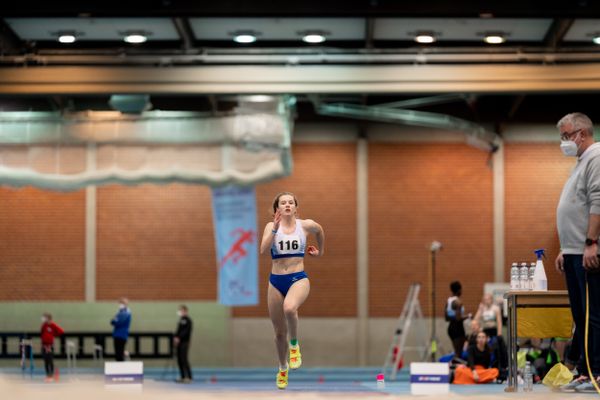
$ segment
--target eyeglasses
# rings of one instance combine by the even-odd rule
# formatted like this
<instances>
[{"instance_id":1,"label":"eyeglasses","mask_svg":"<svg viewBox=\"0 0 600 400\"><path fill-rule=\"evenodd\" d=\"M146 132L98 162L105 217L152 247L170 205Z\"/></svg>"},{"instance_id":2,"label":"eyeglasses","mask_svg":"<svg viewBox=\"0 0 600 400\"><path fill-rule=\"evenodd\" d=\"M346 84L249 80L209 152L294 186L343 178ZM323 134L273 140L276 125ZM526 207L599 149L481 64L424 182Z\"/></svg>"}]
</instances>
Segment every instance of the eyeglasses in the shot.
<instances>
[{"instance_id":1,"label":"eyeglasses","mask_svg":"<svg viewBox=\"0 0 600 400\"><path fill-rule=\"evenodd\" d=\"M583 130L582 128L578 129L577 129L571 132L565 132L561 133L560 137L562 141L566 141L571 139L574 135Z\"/></svg>"}]
</instances>

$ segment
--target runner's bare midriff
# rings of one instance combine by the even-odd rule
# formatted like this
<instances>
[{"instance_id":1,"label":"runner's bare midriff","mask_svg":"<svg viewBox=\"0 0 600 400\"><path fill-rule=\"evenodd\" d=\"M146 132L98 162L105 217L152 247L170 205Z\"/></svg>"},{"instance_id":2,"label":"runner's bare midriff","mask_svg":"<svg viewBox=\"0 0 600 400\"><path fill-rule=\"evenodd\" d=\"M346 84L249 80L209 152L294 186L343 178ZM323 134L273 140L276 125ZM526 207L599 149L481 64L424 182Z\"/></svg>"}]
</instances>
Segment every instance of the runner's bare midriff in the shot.
<instances>
[{"instance_id":1,"label":"runner's bare midriff","mask_svg":"<svg viewBox=\"0 0 600 400\"><path fill-rule=\"evenodd\" d=\"M303 258L299 257L293 257L289 258L285 258L272 260L272 274L278 275L289 274L303 271L304 269Z\"/></svg>"}]
</instances>

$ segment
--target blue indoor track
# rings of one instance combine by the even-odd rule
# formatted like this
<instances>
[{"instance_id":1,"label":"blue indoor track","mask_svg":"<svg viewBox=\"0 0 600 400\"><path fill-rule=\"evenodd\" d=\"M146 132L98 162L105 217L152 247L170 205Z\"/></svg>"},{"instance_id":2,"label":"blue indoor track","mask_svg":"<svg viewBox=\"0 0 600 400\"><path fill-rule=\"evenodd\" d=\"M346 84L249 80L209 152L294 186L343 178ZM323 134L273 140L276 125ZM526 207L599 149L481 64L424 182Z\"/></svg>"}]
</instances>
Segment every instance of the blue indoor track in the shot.
<instances>
[{"instance_id":1,"label":"blue indoor track","mask_svg":"<svg viewBox=\"0 0 600 400\"><path fill-rule=\"evenodd\" d=\"M286 390L278 390L275 386L275 368L197 368L193 370L194 381L188 384L179 384L174 382L178 375L177 370L170 366L166 368L146 368L144 372L143 397L152 397L152 392L161 392L160 399L172 397L174 399L191 395L198 400L232 398L269 399L292 393L295 399L313 399L320 394L326 395L327 399L364 398L419 398L424 396L411 396L410 391L408 369L400 371L395 381L386 380L385 388L377 389L376 376L379 372L379 368L304 368L290 371L289 384ZM42 371L38 368L31 374L15 368L0 369L2 378L11 383L13 389L17 387L54 394L59 398L64 399L61 389L68 394L71 387L87 387L96 394L85 400L117 398L103 395L103 376L101 368L81 368L70 372L62 368L59 382L44 383ZM542 385L534 385L533 393L508 393L504 392L505 384L488 384L484 385L450 385L450 397L458 397L496 399L520 399L525 398L550 400L551 399L571 399L592 398L596 394L567 394L554 392ZM29 397L2 397L8 399L29 399Z\"/></svg>"}]
</instances>

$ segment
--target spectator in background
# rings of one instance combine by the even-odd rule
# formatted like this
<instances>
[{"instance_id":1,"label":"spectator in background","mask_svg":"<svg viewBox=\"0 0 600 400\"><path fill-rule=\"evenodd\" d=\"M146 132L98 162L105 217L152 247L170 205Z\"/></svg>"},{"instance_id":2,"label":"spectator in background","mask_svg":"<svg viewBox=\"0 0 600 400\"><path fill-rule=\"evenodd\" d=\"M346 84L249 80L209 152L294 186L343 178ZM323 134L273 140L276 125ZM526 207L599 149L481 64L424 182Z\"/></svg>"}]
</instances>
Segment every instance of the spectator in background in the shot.
<instances>
[{"instance_id":1,"label":"spectator in background","mask_svg":"<svg viewBox=\"0 0 600 400\"><path fill-rule=\"evenodd\" d=\"M472 319L471 321L470 328L470 332L467 338L467 342L465 343L464 350L464 354L467 351L469 346L477 344L476 343L477 334L481 331L481 327L477 319Z\"/></svg>"},{"instance_id":2,"label":"spectator in background","mask_svg":"<svg viewBox=\"0 0 600 400\"><path fill-rule=\"evenodd\" d=\"M111 321L113 328L113 337L115 353L115 361L124 361L125 357L125 348L129 333L131 321L131 312L128 306L128 299L123 297L119 301L119 308L117 313Z\"/></svg>"},{"instance_id":3,"label":"spectator in background","mask_svg":"<svg viewBox=\"0 0 600 400\"><path fill-rule=\"evenodd\" d=\"M461 359L463 347L467 339L463 323L465 319L471 318L471 314L465 315L464 307L460 298L462 291L462 287L460 281L455 281L450 284L450 289L453 295L447 299L445 314L446 321L449 321L448 329L447 331L452 343L455 357Z\"/></svg>"},{"instance_id":4,"label":"spectator in background","mask_svg":"<svg viewBox=\"0 0 600 400\"><path fill-rule=\"evenodd\" d=\"M188 315L188 308L184 305L180 305L177 313L180 318L178 324L176 333L173 340L176 350L178 365L180 372L180 379L177 380L178 383L190 383L192 380L192 373L188 358L189 349L192 329L192 321Z\"/></svg>"},{"instance_id":5,"label":"spectator in background","mask_svg":"<svg viewBox=\"0 0 600 400\"><path fill-rule=\"evenodd\" d=\"M54 338L64 334L64 330L52 320L52 315L46 311L41 318L42 322L40 335L42 347L42 353L44 361L46 376L45 381L50 382L54 380L54 374L53 351Z\"/></svg>"},{"instance_id":6,"label":"spectator in background","mask_svg":"<svg viewBox=\"0 0 600 400\"><path fill-rule=\"evenodd\" d=\"M506 378L508 371L508 350L502 336L502 311L500 307L494 303L492 294L489 293L484 295L474 318L479 324L489 339L488 344L492 350L494 362L492 366L498 368L499 371L498 380L502 381Z\"/></svg>"},{"instance_id":7,"label":"spectator in background","mask_svg":"<svg viewBox=\"0 0 600 400\"><path fill-rule=\"evenodd\" d=\"M481 327L488 337L492 338L502 335L502 314L499 306L493 303L493 295L488 293L483 295L482 301L479 305L477 313L475 315L474 319L478 321Z\"/></svg>"},{"instance_id":8,"label":"spectator in background","mask_svg":"<svg viewBox=\"0 0 600 400\"><path fill-rule=\"evenodd\" d=\"M498 377L499 373L498 368L491 368L492 350L488 344L488 338L485 332L481 331L477 333L475 345L470 345L467 351L468 355L467 360L467 365L460 365L456 368L453 383L458 384L475 384L492 382Z\"/></svg>"}]
</instances>

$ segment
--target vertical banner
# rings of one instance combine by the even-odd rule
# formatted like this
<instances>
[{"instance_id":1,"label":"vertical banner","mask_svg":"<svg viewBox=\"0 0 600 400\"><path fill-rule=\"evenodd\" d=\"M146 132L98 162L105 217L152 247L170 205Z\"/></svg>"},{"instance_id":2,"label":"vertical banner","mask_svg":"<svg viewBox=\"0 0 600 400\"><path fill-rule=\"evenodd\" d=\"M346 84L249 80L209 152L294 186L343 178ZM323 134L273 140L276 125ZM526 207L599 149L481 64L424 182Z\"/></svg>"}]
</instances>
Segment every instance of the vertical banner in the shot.
<instances>
[{"instance_id":1,"label":"vertical banner","mask_svg":"<svg viewBox=\"0 0 600 400\"><path fill-rule=\"evenodd\" d=\"M222 304L232 306L254 305L258 304L258 255L256 221L256 200L254 187L248 187L226 186L212 189L212 201L218 272L218 301Z\"/></svg>"}]
</instances>

